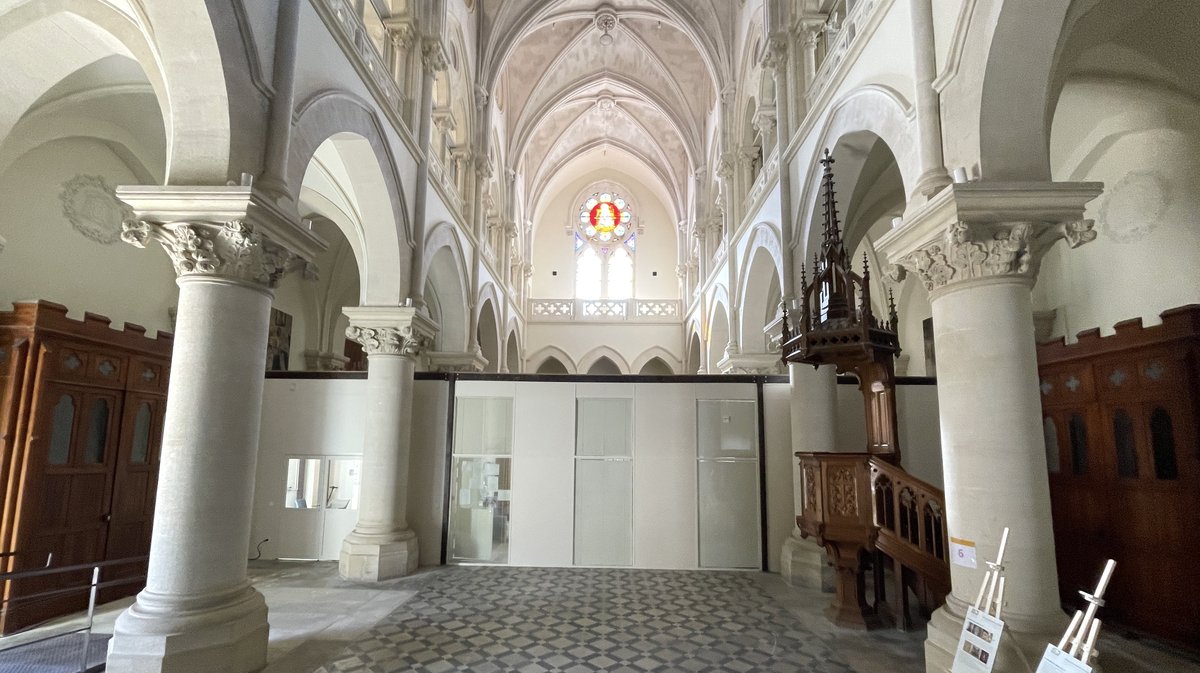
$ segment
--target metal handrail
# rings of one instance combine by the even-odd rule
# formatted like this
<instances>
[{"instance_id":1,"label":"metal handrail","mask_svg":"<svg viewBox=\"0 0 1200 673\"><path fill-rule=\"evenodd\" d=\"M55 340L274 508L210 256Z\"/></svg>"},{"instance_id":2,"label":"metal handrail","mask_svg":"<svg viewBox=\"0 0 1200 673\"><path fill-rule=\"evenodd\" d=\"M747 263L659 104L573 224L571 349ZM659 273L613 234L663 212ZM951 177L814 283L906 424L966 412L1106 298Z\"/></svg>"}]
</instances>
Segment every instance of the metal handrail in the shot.
<instances>
[{"instance_id":1,"label":"metal handrail","mask_svg":"<svg viewBox=\"0 0 1200 673\"><path fill-rule=\"evenodd\" d=\"M91 569L109 567L134 563L148 560L149 556L140 556L120 559L58 567L48 567L31 570L17 571L6 573L0 573L0 581L18 579Z\"/></svg>"},{"instance_id":2,"label":"metal handrail","mask_svg":"<svg viewBox=\"0 0 1200 673\"><path fill-rule=\"evenodd\" d=\"M37 569L4 573L0 573L0 581L11 581L36 577L81 571L90 569L92 574L91 580L87 585L53 589L25 596L0 600L0 605L11 607L14 603L22 601L42 600L85 590L89 592L86 623L81 627L67 630L24 642L0 652L33 644L74 633L85 632L80 664L80 671L86 671L88 667L88 656L95 613L97 594L100 589L116 586L141 582L145 580L144 575L101 582L100 575L103 568L139 563L148 560L148 556L133 557L53 568L48 567L53 559L52 553L47 560L47 567ZM5 552L4 556L13 556L16 552Z\"/></svg>"}]
</instances>

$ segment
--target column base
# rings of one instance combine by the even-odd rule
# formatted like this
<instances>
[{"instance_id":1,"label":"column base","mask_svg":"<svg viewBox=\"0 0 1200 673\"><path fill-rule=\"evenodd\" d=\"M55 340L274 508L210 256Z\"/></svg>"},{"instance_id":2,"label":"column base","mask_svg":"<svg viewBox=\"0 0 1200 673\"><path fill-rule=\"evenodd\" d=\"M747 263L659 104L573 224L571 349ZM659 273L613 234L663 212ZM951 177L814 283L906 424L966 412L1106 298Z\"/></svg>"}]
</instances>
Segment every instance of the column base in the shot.
<instances>
[{"instance_id":1,"label":"column base","mask_svg":"<svg viewBox=\"0 0 1200 673\"><path fill-rule=\"evenodd\" d=\"M266 664L269 629L266 602L260 594L248 585L219 600L216 606L197 605L195 598L166 597L145 591L138 595L137 601L116 619L107 659L107 670L117 673L208 673L219 670L225 673L251 673L261 670Z\"/></svg>"},{"instance_id":2,"label":"column base","mask_svg":"<svg viewBox=\"0 0 1200 673\"><path fill-rule=\"evenodd\" d=\"M782 579L790 585L818 590L828 593L836 591L835 574L828 560L824 549L812 541L793 536L785 540L782 546L780 571Z\"/></svg>"},{"instance_id":3,"label":"column base","mask_svg":"<svg viewBox=\"0 0 1200 673\"><path fill-rule=\"evenodd\" d=\"M417 570L419 563L419 547L416 535L411 531L403 531L402 533L390 535L383 539L375 536L367 536L351 533L343 542L339 560L339 575L346 580L375 582L409 575Z\"/></svg>"},{"instance_id":4,"label":"column base","mask_svg":"<svg viewBox=\"0 0 1200 673\"><path fill-rule=\"evenodd\" d=\"M1007 618L1001 647L996 657L993 673L1034 673L1048 643L1057 643L1068 623L1066 616L1062 615L1060 625L1056 627L1045 625L1029 630ZM950 673L966 614L967 605L951 595L943 606L934 611L928 624L925 648L926 673ZM1100 666L1092 664L1094 673L1102 673Z\"/></svg>"}]
</instances>

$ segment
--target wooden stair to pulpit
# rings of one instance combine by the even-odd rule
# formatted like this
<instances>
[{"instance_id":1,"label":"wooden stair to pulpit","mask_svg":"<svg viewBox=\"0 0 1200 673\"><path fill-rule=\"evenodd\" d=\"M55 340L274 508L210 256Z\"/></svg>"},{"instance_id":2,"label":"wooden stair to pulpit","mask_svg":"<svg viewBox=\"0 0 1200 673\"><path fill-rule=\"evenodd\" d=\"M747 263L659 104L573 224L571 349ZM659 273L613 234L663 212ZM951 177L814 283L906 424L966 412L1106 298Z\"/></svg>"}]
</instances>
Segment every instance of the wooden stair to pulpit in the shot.
<instances>
[{"instance_id":1,"label":"wooden stair to pulpit","mask_svg":"<svg viewBox=\"0 0 1200 673\"><path fill-rule=\"evenodd\" d=\"M801 268L801 295L790 319L784 309L782 355L784 362L834 366L839 374L854 374L865 401L867 451L851 453L836 451L796 453L801 472L802 506L796 521L800 532L825 548L836 569L836 596L825 613L836 625L874 629L896 619L901 629L909 626L909 590L918 597L923 610L930 611L943 601L950 588L943 492L909 474L901 468L895 393L894 358L900 351L896 328L899 319L889 293L887 320L877 319L871 305L869 268L864 256L862 275L855 273L841 235L832 170L833 159L827 150L822 160L824 224L822 248L814 257L811 283L806 266ZM884 557L891 561L898 604L890 611L885 606ZM867 602L865 572L867 559L874 559L874 603Z\"/></svg>"}]
</instances>

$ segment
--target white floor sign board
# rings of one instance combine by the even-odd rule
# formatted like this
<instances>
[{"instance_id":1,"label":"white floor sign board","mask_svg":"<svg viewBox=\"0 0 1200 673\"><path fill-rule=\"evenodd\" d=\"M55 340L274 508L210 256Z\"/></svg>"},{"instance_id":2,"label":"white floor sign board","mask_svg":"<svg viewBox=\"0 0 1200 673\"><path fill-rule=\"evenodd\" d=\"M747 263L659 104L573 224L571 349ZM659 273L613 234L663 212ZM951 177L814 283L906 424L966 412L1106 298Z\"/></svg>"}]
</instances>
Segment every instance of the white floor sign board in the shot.
<instances>
[{"instance_id":1,"label":"white floor sign board","mask_svg":"<svg viewBox=\"0 0 1200 673\"><path fill-rule=\"evenodd\" d=\"M1066 652L1052 645L1048 645L1045 653L1035 673L1091 673L1092 668L1072 657Z\"/></svg>"},{"instance_id":2,"label":"white floor sign board","mask_svg":"<svg viewBox=\"0 0 1200 673\"><path fill-rule=\"evenodd\" d=\"M952 673L990 673L995 665L995 660L1003 630L1003 622L972 606L968 611L951 669Z\"/></svg>"}]
</instances>

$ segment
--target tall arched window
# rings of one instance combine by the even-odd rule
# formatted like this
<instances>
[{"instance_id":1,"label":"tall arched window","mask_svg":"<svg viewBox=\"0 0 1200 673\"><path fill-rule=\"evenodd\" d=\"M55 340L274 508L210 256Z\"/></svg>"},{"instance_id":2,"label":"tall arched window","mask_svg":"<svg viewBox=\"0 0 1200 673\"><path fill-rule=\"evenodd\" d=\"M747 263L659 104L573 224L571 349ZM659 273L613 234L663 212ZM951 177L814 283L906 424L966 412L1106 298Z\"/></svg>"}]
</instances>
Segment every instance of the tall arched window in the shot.
<instances>
[{"instance_id":1,"label":"tall arched window","mask_svg":"<svg viewBox=\"0 0 1200 673\"><path fill-rule=\"evenodd\" d=\"M584 201L580 208L578 224L575 235L576 267L576 297L582 299L598 299L621 300L632 298L634 294L634 256L636 245L632 209L629 203L619 194L607 192L597 192Z\"/></svg>"},{"instance_id":2,"label":"tall arched window","mask_svg":"<svg viewBox=\"0 0 1200 673\"><path fill-rule=\"evenodd\" d=\"M584 299L598 299L602 297L603 284L602 261L596 249L590 246L583 246L577 257L576 280L576 297Z\"/></svg>"}]
</instances>

